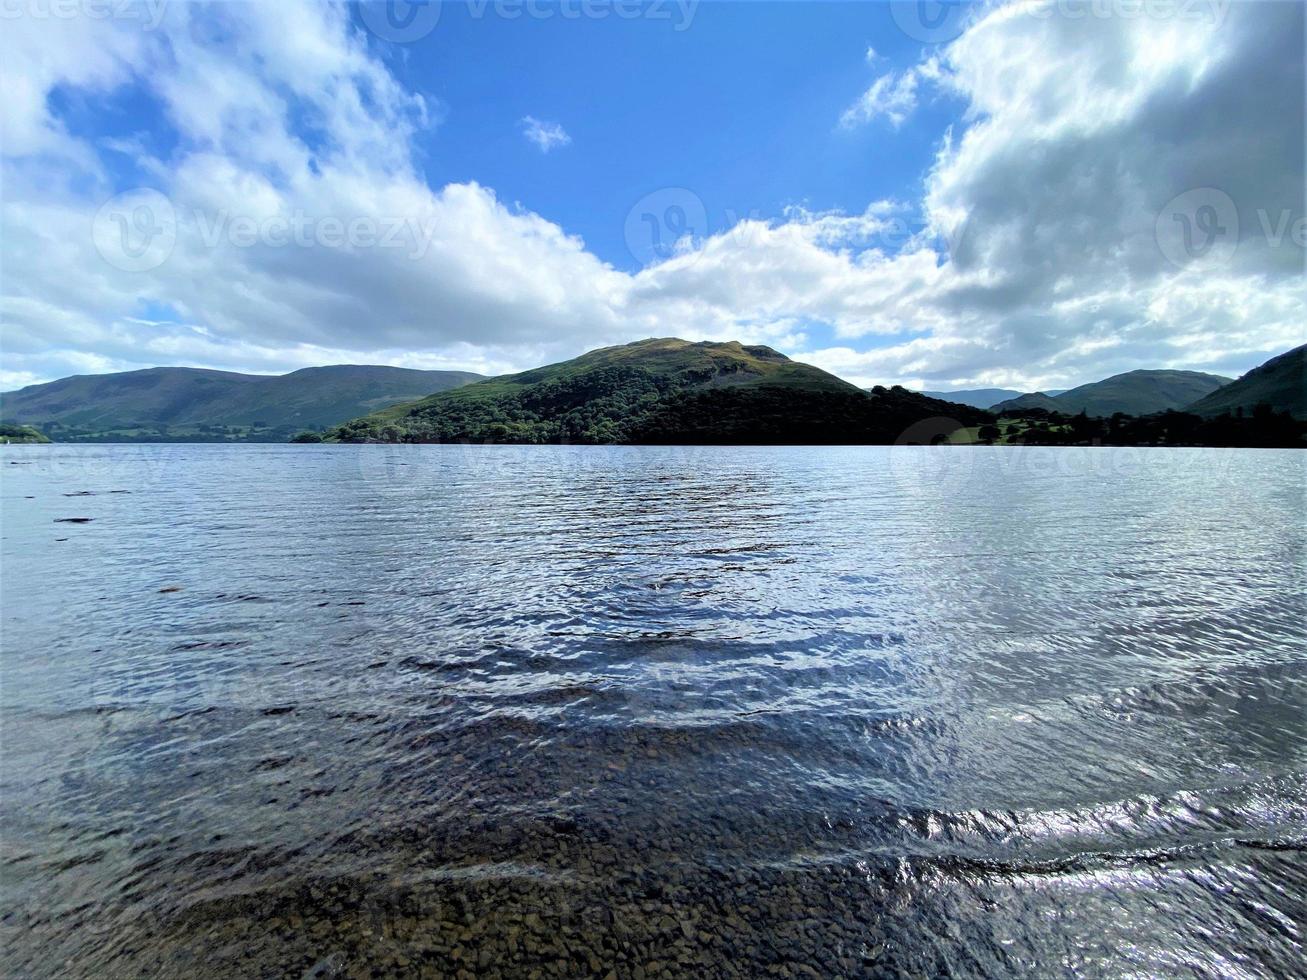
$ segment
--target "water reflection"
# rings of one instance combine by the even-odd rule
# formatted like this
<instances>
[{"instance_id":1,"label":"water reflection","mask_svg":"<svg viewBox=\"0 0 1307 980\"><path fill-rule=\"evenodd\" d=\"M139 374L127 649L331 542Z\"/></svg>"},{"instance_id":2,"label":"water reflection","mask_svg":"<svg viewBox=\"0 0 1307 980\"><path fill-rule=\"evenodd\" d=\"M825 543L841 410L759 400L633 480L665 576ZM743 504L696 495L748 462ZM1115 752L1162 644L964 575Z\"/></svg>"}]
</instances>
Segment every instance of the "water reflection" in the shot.
<instances>
[{"instance_id":1,"label":"water reflection","mask_svg":"<svg viewBox=\"0 0 1307 980\"><path fill-rule=\"evenodd\" d=\"M1295 452L1071 450L163 446L11 448L3 488L3 736L5 967L18 975L431 972L698 973L965 973L1292 972L1302 944L1307 681L1303 682L1303 463ZM53 523L75 510L94 521L75 527Z\"/></svg>"}]
</instances>

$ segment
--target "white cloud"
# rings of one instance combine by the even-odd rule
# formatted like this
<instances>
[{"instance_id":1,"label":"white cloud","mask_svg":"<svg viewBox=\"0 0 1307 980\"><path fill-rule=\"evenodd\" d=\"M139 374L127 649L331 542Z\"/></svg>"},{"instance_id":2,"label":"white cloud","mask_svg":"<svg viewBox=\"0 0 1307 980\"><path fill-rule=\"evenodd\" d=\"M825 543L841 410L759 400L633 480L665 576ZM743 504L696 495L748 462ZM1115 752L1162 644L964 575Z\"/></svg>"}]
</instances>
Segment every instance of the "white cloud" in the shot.
<instances>
[{"instance_id":1,"label":"white cloud","mask_svg":"<svg viewBox=\"0 0 1307 980\"><path fill-rule=\"evenodd\" d=\"M927 224L950 248L935 283L906 299L916 331L929 336L864 352L841 348L813 352L813 358L857 380L923 379L932 387L948 383L1060 386L1142 366L1186 367L1236 373L1265 355L1303 342L1307 299L1302 278L1303 249L1285 240L1273 246L1259 230L1258 214L1303 214L1303 17L1301 5L1248 3L1232 6L1227 16L1194 17L1181 5L1172 20L1141 16L1064 16L1063 7L1026 4L998 8L977 19L957 41L909 71L966 101L966 126L944 143L927 181L923 209ZM1157 226L1172 198L1192 188L1216 188L1237 203L1240 239L1233 256L1198 256L1178 268L1157 244ZM845 322L836 332L851 339L860 335Z\"/></svg>"},{"instance_id":2,"label":"white cloud","mask_svg":"<svg viewBox=\"0 0 1307 980\"><path fill-rule=\"evenodd\" d=\"M841 125L850 128L873 121L883 116L897 129L917 107L918 72L913 69L905 72L890 72L877 78L858 100L841 115Z\"/></svg>"},{"instance_id":3,"label":"white cloud","mask_svg":"<svg viewBox=\"0 0 1307 980\"><path fill-rule=\"evenodd\" d=\"M573 355L589 347L659 334L772 343L859 382L1060 387L1140 366L1190 367L1230 373L1304 340L1303 248L1288 237L1275 246L1261 232L1257 213L1303 215L1303 13L1297 4L1239 4L1224 21L1177 24L1141 17L1071 19L1002 8L977 19L957 41L892 79L872 106L892 123L934 85L962 102L967 114L941 146L918 203L875 202L859 215L791 208L779 221L745 220L633 275L611 267L566 230L472 182L429 188L413 163L413 136L438 109L400 86L338 7L310 4L169 5L157 32L104 21L18 24L0 38L7 93L0 246L3 251L4 384L165 362L268 371L349 360L500 372ZM166 261L144 272L126 272L98 254L90 233L97 210L115 194L99 154L131 154L176 211L176 243ZM129 83L145 87L164 106L182 138L168 159L154 159L133 141L92 146L50 116L46 94L60 85L94 98ZM1173 196L1195 187L1219 188L1237 204L1240 240L1233 256L1209 254L1177 267L1157 245L1153 227ZM362 236L358 222L397 232L388 246ZM298 222L307 230L299 245L278 235ZM838 339L815 346L815 323Z\"/></svg>"},{"instance_id":4,"label":"white cloud","mask_svg":"<svg viewBox=\"0 0 1307 980\"><path fill-rule=\"evenodd\" d=\"M139 59L145 43L140 31L102 31L97 20L85 17L51 17L42 19L11 15L6 11L0 36L0 89L5 93L0 102L0 131L5 155L58 154L89 168L94 166L94 153L67 134L62 126L50 113L47 96L56 86L65 85L105 91L114 89L131 76L133 66Z\"/></svg>"},{"instance_id":5,"label":"white cloud","mask_svg":"<svg viewBox=\"0 0 1307 980\"><path fill-rule=\"evenodd\" d=\"M572 137L558 123L542 121L528 115L520 121L524 137L538 147L542 153L547 153L558 147L569 145Z\"/></svg>"}]
</instances>

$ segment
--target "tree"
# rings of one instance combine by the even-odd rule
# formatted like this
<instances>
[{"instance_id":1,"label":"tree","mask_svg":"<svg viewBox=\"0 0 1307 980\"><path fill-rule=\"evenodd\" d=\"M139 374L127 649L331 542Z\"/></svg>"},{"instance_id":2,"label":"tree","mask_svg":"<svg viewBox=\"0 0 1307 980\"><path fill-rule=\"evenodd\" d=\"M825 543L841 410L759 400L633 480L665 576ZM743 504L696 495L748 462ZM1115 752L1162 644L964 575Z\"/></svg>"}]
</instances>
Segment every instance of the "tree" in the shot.
<instances>
[{"instance_id":1,"label":"tree","mask_svg":"<svg viewBox=\"0 0 1307 980\"><path fill-rule=\"evenodd\" d=\"M990 444L1001 438L1001 432L996 425L991 423L980 426L977 435L980 440L985 443Z\"/></svg>"}]
</instances>

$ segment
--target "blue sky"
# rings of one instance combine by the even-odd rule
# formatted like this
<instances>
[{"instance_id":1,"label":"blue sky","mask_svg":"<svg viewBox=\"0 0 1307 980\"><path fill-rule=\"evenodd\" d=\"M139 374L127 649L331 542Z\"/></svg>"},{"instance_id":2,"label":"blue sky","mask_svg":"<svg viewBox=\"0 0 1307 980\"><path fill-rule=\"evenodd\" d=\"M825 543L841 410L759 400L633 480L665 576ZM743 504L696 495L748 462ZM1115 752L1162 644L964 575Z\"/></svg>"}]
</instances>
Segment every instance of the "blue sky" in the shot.
<instances>
[{"instance_id":1,"label":"blue sky","mask_svg":"<svg viewBox=\"0 0 1307 980\"><path fill-rule=\"evenodd\" d=\"M0 389L82 374L173 363L266 373L343 361L506 372L653 335L766 343L866 386L1063 388L1139 367L1188 368L1235 375L1304 340L1303 5L1284 2L1069 0L1010 3L585 2L358 6L322 1L22 3L7 8L1 40Z\"/></svg>"},{"instance_id":2,"label":"blue sky","mask_svg":"<svg viewBox=\"0 0 1307 980\"><path fill-rule=\"evenodd\" d=\"M476 179L582 237L599 257L634 272L639 264L623 240L624 221L632 203L649 192L674 185L692 190L704 201L710 232L723 231L739 216L780 217L788 204L856 212L882 197L915 202L941 135L963 109L957 100L942 98L905 129L839 127L838 120L851 99L887 66L915 64L922 46L897 29L885 4L837 3L700 3L685 13L668 3L666 19L586 19L474 16L472 8L447 4L433 33L410 45L393 45L383 52L397 77L442 106L442 123L419 140L423 171L432 185ZM529 115L561 123L574 142L544 155L522 139L517 121ZM880 55L871 66L865 56L870 46Z\"/></svg>"}]
</instances>

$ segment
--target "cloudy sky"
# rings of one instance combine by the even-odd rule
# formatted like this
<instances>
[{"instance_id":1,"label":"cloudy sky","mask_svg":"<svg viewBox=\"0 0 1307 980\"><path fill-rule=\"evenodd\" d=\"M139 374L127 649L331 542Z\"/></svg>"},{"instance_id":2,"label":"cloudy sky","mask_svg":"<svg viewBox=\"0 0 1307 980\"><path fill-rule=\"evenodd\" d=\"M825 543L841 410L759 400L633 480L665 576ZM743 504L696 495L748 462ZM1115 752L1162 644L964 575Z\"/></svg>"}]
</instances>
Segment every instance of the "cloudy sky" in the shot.
<instances>
[{"instance_id":1,"label":"cloudy sky","mask_svg":"<svg viewBox=\"0 0 1307 980\"><path fill-rule=\"evenodd\" d=\"M166 364L273 373L323 363L363 362L501 373L652 335L765 342L856 382L930 387L1066 387L1138 367L1192 368L1234 375L1304 340L1304 5L1286 0L1109 0L963 5L480 0L439 5L87 0L5 0L0 28L1 389L67 376Z\"/></svg>"}]
</instances>

